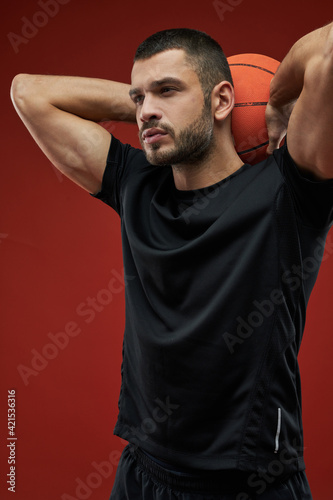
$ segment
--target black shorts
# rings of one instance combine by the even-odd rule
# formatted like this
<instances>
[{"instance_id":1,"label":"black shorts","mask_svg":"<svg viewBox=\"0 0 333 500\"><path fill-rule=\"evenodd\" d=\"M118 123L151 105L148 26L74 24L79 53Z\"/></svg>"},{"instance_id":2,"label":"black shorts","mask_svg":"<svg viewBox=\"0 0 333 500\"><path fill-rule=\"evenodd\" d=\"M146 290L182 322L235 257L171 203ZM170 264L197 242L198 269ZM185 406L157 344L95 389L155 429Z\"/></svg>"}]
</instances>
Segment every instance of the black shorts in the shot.
<instances>
[{"instance_id":1,"label":"black shorts","mask_svg":"<svg viewBox=\"0 0 333 500\"><path fill-rule=\"evenodd\" d=\"M266 481L262 478L254 485L249 486L249 473L237 471L219 471L194 473L190 472L177 472L164 467L148 456L141 450L129 444L124 450L118 466L115 481L110 500L313 500L304 470L282 480Z\"/></svg>"}]
</instances>

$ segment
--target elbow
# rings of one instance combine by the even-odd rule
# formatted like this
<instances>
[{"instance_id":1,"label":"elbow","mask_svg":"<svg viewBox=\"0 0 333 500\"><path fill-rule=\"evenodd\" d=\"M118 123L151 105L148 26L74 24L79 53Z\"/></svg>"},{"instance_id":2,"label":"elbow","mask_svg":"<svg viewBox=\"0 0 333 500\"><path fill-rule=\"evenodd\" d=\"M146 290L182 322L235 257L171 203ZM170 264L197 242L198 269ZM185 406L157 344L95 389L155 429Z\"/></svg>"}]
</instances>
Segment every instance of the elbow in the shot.
<instances>
[{"instance_id":1,"label":"elbow","mask_svg":"<svg viewBox=\"0 0 333 500\"><path fill-rule=\"evenodd\" d=\"M32 76L27 74L19 74L14 77L11 85L10 94L14 107L18 110L23 110L30 97L32 93L32 86L31 84L32 80Z\"/></svg>"},{"instance_id":2,"label":"elbow","mask_svg":"<svg viewBox=\"0 0 333 500\"><path fill-rule=\"evenodd\" d=\"M29 75L23 74L19 74L14 77L12 82L10 92L11 98L15 103L15 100L21 96L24 91L26 87L26 82Z\"/></svg>"}]
</instances>

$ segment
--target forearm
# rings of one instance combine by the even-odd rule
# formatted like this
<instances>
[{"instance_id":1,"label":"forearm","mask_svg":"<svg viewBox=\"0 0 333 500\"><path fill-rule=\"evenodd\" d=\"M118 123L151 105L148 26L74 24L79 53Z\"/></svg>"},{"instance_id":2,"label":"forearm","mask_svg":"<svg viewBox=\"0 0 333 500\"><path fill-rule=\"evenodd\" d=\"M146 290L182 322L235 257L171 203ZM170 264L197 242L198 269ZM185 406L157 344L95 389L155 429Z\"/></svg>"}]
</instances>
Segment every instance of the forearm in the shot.
<instances>
[{"instance_id":1,"label":"forearm","mask_svg":"<svg viewBox=\"0 0 333 500\"><path fill-rule=\"evenodd\" d=\"M100 79L79 77L19 74L15 77L12 84L11 93L15 107L21 115L30 114L39 111L40 107L46 104L88 120L97 122L102 121L116 121L135 122L135 107L128 94L130 86L122 83Z\"/></svg>"},{"instance_id":2,"label":"forearm","mask_svg":"<svg viewBox=\"0 0 333 500\"><path fill-rule=\"evenodd\" d=\"M328 37L333 24L332 23L306 35L296 42L282 62L271 82L270 91L270 104L275 107L279 108L293 101L298 98L303 88L304 82L304 76L310 61L315 57L325 57Z\"/></svg>"}]
</instances>

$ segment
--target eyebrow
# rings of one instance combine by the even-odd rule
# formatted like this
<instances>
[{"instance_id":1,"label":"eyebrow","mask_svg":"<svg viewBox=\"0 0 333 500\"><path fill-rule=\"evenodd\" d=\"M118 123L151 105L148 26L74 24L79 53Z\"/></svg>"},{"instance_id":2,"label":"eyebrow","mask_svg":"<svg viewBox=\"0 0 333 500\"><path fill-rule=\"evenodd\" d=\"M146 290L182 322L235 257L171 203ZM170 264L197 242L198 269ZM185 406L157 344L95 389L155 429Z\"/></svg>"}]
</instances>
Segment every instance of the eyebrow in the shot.
<instances>
[{"instance_id":1,"label":"eyebrow","mask_svg":"<svg viewBox=\"0 0 333 500\"><path fill-rule=\"evenodd\" d=\"M174 77L169 76L171 77L164 77L163 79L154 81L150 84L150 88L152 89L157 88L163 85L168 84L184 85L182 81L182 80L179 79ZM137 88L130 89L129 93L130 97L132 97L141 93L142 92L141 88L137 87Z\"/></svg>"}]
</instances>

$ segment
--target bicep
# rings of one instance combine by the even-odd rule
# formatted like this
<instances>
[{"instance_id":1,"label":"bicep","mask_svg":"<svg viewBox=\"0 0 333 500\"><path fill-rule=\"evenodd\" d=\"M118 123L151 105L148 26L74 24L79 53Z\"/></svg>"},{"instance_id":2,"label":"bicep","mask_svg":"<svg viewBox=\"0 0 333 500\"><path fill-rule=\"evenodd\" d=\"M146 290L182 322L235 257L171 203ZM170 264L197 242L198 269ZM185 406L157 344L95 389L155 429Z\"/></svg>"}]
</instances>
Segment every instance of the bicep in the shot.
<instances>
[{"instance_id":1,"label":"bicep","mask_svg":"<svg viewBox=\"0 0 333 500\"><path fill-rule=\"evenodd\" d=\"M33 128L33 134L36 141L49 159L61 172L83 188L92 193L95 193L100 190L108 152L110 145L111 136L105 129L96 123L81 118L66 112L54 108L39 119L40 123Z\"/></svg>"},{"instance_id":2,"label":"bicep","mask_svg":"<svg viewBox=\"0 0 333 500\"><path fill-rule=\"evenodd\" d=\"M305 72L303 89L295 105L289 121L287 134L288 138L288 148L291 156L300 169L311 174L318 179L326 179L333 178L333 58L333 54L316 55L309 63Z\"/></svg>"}]
</instances>

